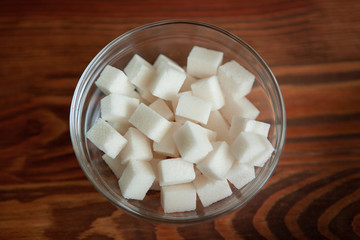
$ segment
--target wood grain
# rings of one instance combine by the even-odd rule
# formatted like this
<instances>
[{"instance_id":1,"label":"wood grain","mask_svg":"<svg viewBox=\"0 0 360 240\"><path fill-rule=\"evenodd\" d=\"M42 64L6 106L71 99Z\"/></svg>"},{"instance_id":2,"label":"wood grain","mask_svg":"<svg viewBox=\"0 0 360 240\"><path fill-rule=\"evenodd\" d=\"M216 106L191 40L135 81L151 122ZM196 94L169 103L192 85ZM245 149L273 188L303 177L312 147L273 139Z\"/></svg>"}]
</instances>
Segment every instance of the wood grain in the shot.
<instances>
[{"instance_id":1,"label":"wood grain","mask_svg":"<svg viewBox=\"0 0 360 240\"><path fill-rule=\"evenodd\" d=\"M339 1L332 0L306 1L261 0L257 1L170 1L166 0L104 1L47 1L1 0L0 5L0 172L0 239L7 239L360 239L360 231L360 17L360 2L355 0ZM117 209L95 190L81 170L73 152L69 134L68 120L71 98L79 77L90 61L106 44L124 32L146 23L171 18L202 20L223 27L248 42L265 60L272 69L279 82L285 100L288 120L287 139L283 155L275 172L261 191L246 206L235 212L212 222L191 227L154 225L132 217Z\"/></svg>"}]
</instances>

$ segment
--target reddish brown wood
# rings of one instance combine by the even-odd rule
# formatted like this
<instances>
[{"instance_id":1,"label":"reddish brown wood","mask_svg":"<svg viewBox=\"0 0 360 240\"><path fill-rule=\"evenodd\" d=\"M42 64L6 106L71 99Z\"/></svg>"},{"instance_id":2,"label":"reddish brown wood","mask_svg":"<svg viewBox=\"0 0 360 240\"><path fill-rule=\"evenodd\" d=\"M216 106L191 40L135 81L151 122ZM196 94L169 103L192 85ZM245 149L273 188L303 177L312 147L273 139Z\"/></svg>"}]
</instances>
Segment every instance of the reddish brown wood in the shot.
<instances>
[{"instance_id":1,"label":"reddish brown wood","mask_svg":"<svg viewBox=\"0 0 360 240\"><path fill-rule=\"evenodd\" d=\"M235 1L155 1L40 1L2 0L0 4L0 170L0 239L265 239L360 239L360 13L360 2L355 0L343 1L328 0L310 1ZM210 223L188 227L156 226L136 219L115 208L94 189L81 170L73 153L69 135L68 118L71 98L79 77L92 58L109 42L124 32L146 23L171 18L191 19L205 21L222 27L237 35L254 47L271 67L278 80L285 99L288 122L287 141L283 155L275 172L263 189L243 209Z\"/></svg>"}]
</instances>

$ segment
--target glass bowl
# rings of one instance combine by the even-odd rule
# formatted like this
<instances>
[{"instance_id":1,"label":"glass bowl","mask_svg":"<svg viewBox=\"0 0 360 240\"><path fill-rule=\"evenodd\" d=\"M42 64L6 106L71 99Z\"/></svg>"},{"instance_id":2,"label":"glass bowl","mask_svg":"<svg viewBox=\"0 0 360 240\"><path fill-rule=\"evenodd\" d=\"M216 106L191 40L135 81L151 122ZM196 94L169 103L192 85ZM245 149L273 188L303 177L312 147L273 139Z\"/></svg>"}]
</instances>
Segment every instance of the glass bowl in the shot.
<instances>
[{"instance_id":1,"label":"glass bowl","mask_svg":"<svg viewBox=\"0 0 360 240\"><path fill-rule=\"evenodd\" d=\"M157 223L176 224L190 224L213 220L219 217L237 210L253 197L267 181L276 166L281 155L285 139L286 119L283 98L276 79L265 62L249 45L239 38L223 29L206 23L182 20L167 20L148 24L134 29L120 36L111 42L97 54L84 71L78 83L73 96L70 112L70 133L75 154L82 169L88 178L99 192L105 196L110 202L124 211L134 216ZM102 159L102 153L86 139L85 134L100 116L99 102L103 95L94 83L105 66L109 64L123 70L134 54L138 54L152 63L161 52L174 60L182 66L186 66L187 55L194 45L224 52L224 63L230 60L235 60L255 75L256 79L252 91L247 97L261 111L257 120L264 121L271 124L269 139L276 149L263 168L256 168L256 178L240 190L233 188L233 194L228 197L205 208L198 201L196 211L166 214L161 209L159 192L149 191L143 201L129 200L122 197L118 184L117 179Z\"/></svg>"}]
</instances>

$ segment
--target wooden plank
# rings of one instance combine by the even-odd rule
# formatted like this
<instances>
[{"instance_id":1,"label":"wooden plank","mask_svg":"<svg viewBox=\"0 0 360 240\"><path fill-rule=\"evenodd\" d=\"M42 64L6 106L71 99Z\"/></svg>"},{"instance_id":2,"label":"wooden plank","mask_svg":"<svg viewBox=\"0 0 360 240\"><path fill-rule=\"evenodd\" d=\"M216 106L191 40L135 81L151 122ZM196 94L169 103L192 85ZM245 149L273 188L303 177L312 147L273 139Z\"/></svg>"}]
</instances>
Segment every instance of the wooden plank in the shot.
<instances>
[{"instance_id":1,"label":"wooden plank","mask_svg":"<svg viewBox=\"0 0 360 240\"><path fill-rule=\"evenodd\" d=\"M2 0L0 4L0 210L0 239L356 239L360 238L360 123L360 14L360 2L355 0L282 1L278 0L242 1L172 1L158 0L136 1L48 1ZM283 154L274 173L261 191L239 210L211 222L192 226L178 226L156 225L137 219L111 205L89 182L79 166L73 151L70 139L68 121L71 99L79 77L93 57L107 44L118 36L133 28L150 22L169 19L193 19L211 23L230 31L250 44L264 59L272 69L281 87L287 111L287 138Z\"/></svg>"}]
</instances>

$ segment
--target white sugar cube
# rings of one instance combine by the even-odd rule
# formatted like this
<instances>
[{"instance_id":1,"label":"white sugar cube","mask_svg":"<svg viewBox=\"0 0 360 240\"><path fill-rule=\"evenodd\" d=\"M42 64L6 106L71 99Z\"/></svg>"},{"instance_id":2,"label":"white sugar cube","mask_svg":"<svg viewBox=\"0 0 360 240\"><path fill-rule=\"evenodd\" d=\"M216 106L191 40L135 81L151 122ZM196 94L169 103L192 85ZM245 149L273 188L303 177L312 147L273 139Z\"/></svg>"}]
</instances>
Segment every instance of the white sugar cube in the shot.
<instances>
[{"instance_id":1,"label":"white sugar cube","mask_svg":"<svg viewBox=\"0 0 360 240\"><path fill-rule=\"evenodd\" d=\"M191 90L191 85L197 81L197 79L188 74L186 74L186 77L182 86L179 91L180 92L192 91Z\"/></svg>"},{"instance_id":2,"label":"white sugar cube","mask_svg":"<svg viewBox=\"0 0 360 240\"><path fill-rule=\"evenodd\" d=\"M214 131L209 129L205 128L202 127L205 132L205 133L207 136L210 142L211 141L215 141L217 137L217 132ZM197 126L201 127L200 125Z\"/></svg>"},{"instance_id":3,"label":"white sugar cube","mask_svg":"<svg viewBox=\"0 0 360 240\"><path fill-rule=\"evenodd\" d=\"M234 164L227 174L226 178L238 189L240 189L243 187L255 178L255 170L253 166L246 164L242 164L236 163L238 164Z\"/></svg>"},{"instance_id":4,"label":"white sugar cube","mask_svg":"<svg viewBox=\"0 0 360 240\"><path fill-rule=\"evenodd\" d=\"M148 90L148 87L153 78L155 74L155 70L153 66L140 56L137 54L135 54L124 69L124 71L128 77L129 81L136 86L144 90Z\"/></svg>"},{"instance_id":5,"label":"white sugar cube","mask_svg":"<svg viewBox=\"0 0 360 240\"><path fill-rule=\"evenodd\" d=\"M126 166L126 165L121 164L121 159L118 157L117 157L114 159L103 153L102 158L112 171L118 179L120 178Z\"/></svg>"},{"instance_id":6,"label":"white sugar cube","mask_svg":"<svg viewBox=\"0 0 360 240\"><path fill-rule=\"evenodd\" d=\"M123 119L119 119L115 121L107 121L110 125L122 135L124 135L128 130L130 126L131 128L131 124L127 121L129 120L125 118Z\"/></svg>"},{"instance_id":7,"label":"white sugar cube","mask_svg":"<svg viewBox=\"0 0 360 240\"><path fill-rule=\"evenodd\" d=\"M159 182L158 164L161 160L164 160L160 158L156 158L154 155L154 157L150 162L151 165L155 175L155 179L150 189L153 190L158 191L162 190L161 189Z\"/></svg>"},{"instance_id":8,"label":"white sugar cube","mask_svg":"<svg viewBox=\"0 0 360 240\"><path fill-rule=\"evenodd\" d=\"M212 50L197 46L194 46L190 52L187 59L187 72L192 76L199 78L204 78L216 75L217 69L220 65L222 63L223 57L223 52Z\"/></svg>"},{"instance_id":9,"label":"white sugar cube","mask_svg":"<svg viewBox=\"0 0 360 240\"><path fill-rule=\"evenodd\" d=\"M253 160L256 156L260 155L263 150L265 149L263 145L259 135L252 133L244 132L240 132L238 136L236 138L231 147L231 150L233 154L238 161L240 163L247 164L251 164Z\"/></svg>"},{"instance_id":10,"label":"white sugar cube","mask_svg":"<svg viewBox=\"0 0 360 240\"><path fill-rule=\"evenodd\" d=\"M128 119L133 113L139 104L139 99L133 98L126 96L118 94L111 94L101 99L100 103L101 117L105 120L111 121L113 122L120 121L124 119Z\"/></svg>"},{"instance_id":11,"label":"white sugar cube","mask_svg":"<svg viewBox=\"0 0 360 240\"><path fill-rule=\"evenodd\" d=\"M155 175L153 171L150 163L146 161L130 161L127 165L123 172L123 173L118 182L123 197L128 199L143 200L147 192L152 185L155 179Z\"/></svg>"},{"instance_id":12,"label":"white sugar cube","mask_svg":"<svg viewBox=\"0 0 360 240\"><path fill-rule=\"evenodd\" d=\"M234 116L232 119L231 126L229 132L229 137L233 140L238 136L240 132L250 132L262 135L267 138L269 132L270 126L270 124L263 122L251 119L244 118L240 116Z\"/></svg>"},{"instance_id":13,"label":"white sugar cube","mask_svg":"<svg viewBox=\"0 0 360 240\"><path fill-rule=\"evenodd\" d=\"M194 185L197 193L203 206L206 207L231 195L232 193L231 189L227 180L226 179L218 180L211 179L207 177L204 175L198 175L194 181L193 180L193 185Z\"/></svg>"},{"instance_id":14,"label":"white sugar cube","mask_svg":"<svg viewBox=\"0 0 360 240\"><path fill-rule=\"evenodd\" d=\"M213 151L209 153L206 157L197 164L197 168L205 175L210 178L216 179L220 180L224 178L230 169L232 165L235 160L230 150L229 146L226 142L222 141L223 142L217 142L213 143Z\"/></svg>"},{"instance_id":15,"label":"white sugar cube","mask_svg":"<svg viewBox=\"0 0 360 240\"><path fill-rule=\"evenodd\" d=\"M153 65L156 69L160 66L163 62L171 65L178 69L179 71L183 71L184 72L183 68L182 68L173 60L166 56L162 54L159 54Z\"/></svg>"},{"instance_id":16,"label":"white sugar cube","mask_svg":"<svg viewBox=\"0 0 360 240\"><path fill-rule=\"evenodd\" d=\"M251 91L253 84L255 80L255 76L235 61L233 60L226 63L218 68L217 75L221 86L223 90L225 95L232 95L238 98L243 97Z\"/></svg>"},{"instance_id":17,"label":"white sugar cube","mask_svg":"<svg viewBox=\"0 0 360 240\"><path fill-rule=\"evenodd\" d=\"M253 160L253 165L259 167L263 167L268 160L271 156L274 151L274 147L273 146L270 142L266 137L260 135L264 148L265 148L264 151Z\"/></svg>"},{"instance_id":18,"label":"white sugar cube","mask_svg":"<svg viewBox=\"0 0 360 240\"><path fill-rule=\"evenodd\" d=\"M183 70L179 70L177 67L165 62L161 62L156 70L155 77L150 85L149 89L153 95L165 100L170 100L174 98L178 93L185 80L186 76L185 72Z\"/></svg>"},{"instance_id":19,"label":"white sugar cube","mask_svg":"<svg viewBox=\"0 0 360 240\"><path fill-rule=\"evenodd\" d=\"M175 143L183 160L191 162L196 163L205 157L209 152L213 150L213 148L205 131L200 129L197 124L188 121L176 131L173 136Z\"/></svg>"},{"instance_id":20,"label":"white sugar cube","mask_svg":"<svg viewBox=\"0 0 360 240\"><path fill-rule=\"evenodd\" d=\"M182 125L176 122L172 122L171 124L171 128L169 130L160 142L154 142L153 145L153 150L156 152L161 154L165 156L174 157L179 157L179 153L176 145L173 138L173 135L181 126Z\"/></svg>"},{"instance_id":21,"label":"white sugar cube","mask_svg":"<svg viewBox=\"0 0 360 240\"><path fill-rule=\"evenodd\" d=\"M112 158L115 158L124 147L127 143L127 140L104 120L99 118L93 126L87 131L86 136L95 146Z\"/></svg>"},{"instance_id":22,"label":"white sugar cube","mask_svg":"<svg viewBox=\"0 0 360 240\"><path fill-rule=\"evenodd\" d=\"M170 128L172 124L155 111L144 104L140 103L129 120L129 122L149 138L156 142L160 142Z\"/></svg>"},{"instance_id":23,"label":"white sugar cube","mask_svg":"<svg viewBox=\"0 0 360 240\"><path fill-rule=\"evenodd\" d=\"M195 96L211 102L212 104L212 111L217 110L223 107L225 102L223 94L217 78L216 76L211 76L211 77L198 80L191 85L193 96Z\"/></svg>"},{"instance_id":24,"label":"white sugar cube","mask_svg":"<svg viewBox=\"0 0 360 240\"><path fill-rule=\"evenodd\" d=\"M182 92L176 95L178 96L174 97L175 98L171 100L171 103L173 111L174 113L176 110L176 108L178 104L179 98L183 95L192 95L192 92L190 91L185 91L187 92ZM175 117L176 119L176 116Z\"/></svg>"},{"instance_id":25,"label":"white sugar cube","mask_svg":"<svg viewBox=\"0 0 360 240\"><path fill-rule=\"evenodd\" d=\"M130 127L124 136L127 139L128 143L120 153L119 156L121 159L122 164L126 164L129 161L135 160L140 161L150 161L153 157L150 141L145 135L135 128L131 127Z\"/></svg>"},{"instance_id":26,"label":"white sugar cube","mask_svg":"<svg viewBox=\"0 0 360 240\"><path fill-rule=\"evenodd\" d=\"M174 114L167 104L164 100L159 98L160 99L158 99L149 105L150 108L154 110L166 119L170 121L174 120Z\"/></svg>"},{"instance_id":27,"label":"white sugar cube","mask_svg":"<svg viewBox=\"0 0 360 240\"><path fill-rule=\"evenodd\" d=\"M217 133L217 135L216 139L219 141L225 141L228 139L229 129L230 128L229 125L222 115L219 111L211 111L208 121L205 127Z\"/></svg>"},{"instance_id":28,"label":"white sugar cube","mask_svg":"<svg viewBox=\"0 0 360 240\"><path fill-rule=\"evenodd\" d=\"M210 102L197 97L185 94L184 94L179 97L179 98L175 113L175 115L182 117L201 123L206 124L208 120L212 107L212 103Z\"/></svg>"},{"instance_id":29,"label":"white sugar cube","mask_svg":"<svg viewBox=\"0 0 360 240\"><path fill-rule=\"evenodd\" d=\"M216 141L217 136L217 132L214 131L207 128L201 126L197 124L192 123L194 122L189 122L189 124L191 124L193 126L198 128L205 133L206 136L208 137L209 141Z\"/></svg>"},{"instance_id":30,"label":"white sugar cube","mask_svg":"<svg viewBox=\"0 0 360 240\"><path fill-rule=\"evenodd\" d=\"M161 187L161 205L163 208L165 213L183 212L187 211L191 211L196 209L196 191L192 183L181 184Z\"/></svg>"},{"instance_id":31,"label":"white sugar cube","mask_svg":"<svg viewBox=\"0 0 360 240\"><path fill-rule=\"evenodd\" d=\"M267 161L274 149L271 144L266 137L258 134L247 132L241 132L237 137L231 146L231 150L233 154L239 163L248 164L262 167L261 166Z\"/></svg>"},{"instance_id":32,"label":"white sugar cube","mask_svg":"<svg viewBox=\"0 0 360 240\"><path fill-rule=\"evenodd\" d=\"M135 91L135 86L128 81L128 78L123 71L112 66L108 65L107 65L101 73L99 77L95 82L95 84L103 93L107 95L111 93L115 93L129 96L133 96L136 95Z\"/></svg>"},{"instance_id":33,"label":"white sugar cube","mask_svg":"<svg viewBox=\"0 0 360 240\"><path fill-rule=\"evenodd\" d=\"M234 116L240 116L244 118L252 119L256 119L260 112L246 97L236 98L231 97L233 96L229 96L225 95L225 105L220 110L220 111L225 119L230 123L231 123L233 115Z\"/></svg>"},{"instance_id":34,"label":"white sugar cube","mask_svg":"<svg viewBox=\"0 0 360 240\"><path fill-rule=\"evenodd\" d=\"M159 182L160 186L164 186L192 182L195 178L195 173L193 163L188 162L183 160L180 158L175 158L171 159L166 159L159 162L158 165Z\"/></svg>"}]
</instances>

